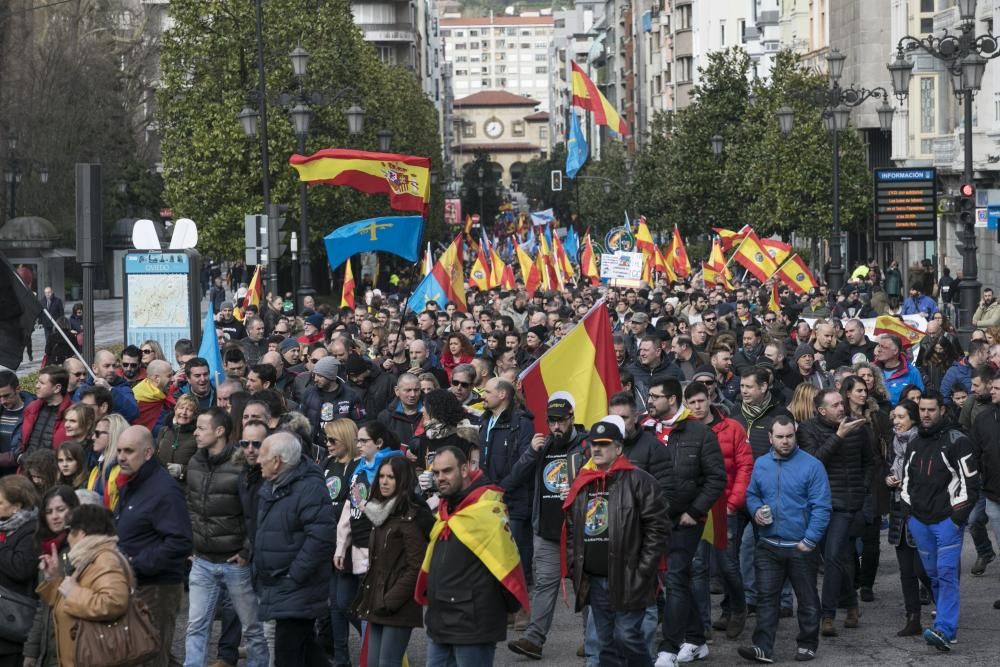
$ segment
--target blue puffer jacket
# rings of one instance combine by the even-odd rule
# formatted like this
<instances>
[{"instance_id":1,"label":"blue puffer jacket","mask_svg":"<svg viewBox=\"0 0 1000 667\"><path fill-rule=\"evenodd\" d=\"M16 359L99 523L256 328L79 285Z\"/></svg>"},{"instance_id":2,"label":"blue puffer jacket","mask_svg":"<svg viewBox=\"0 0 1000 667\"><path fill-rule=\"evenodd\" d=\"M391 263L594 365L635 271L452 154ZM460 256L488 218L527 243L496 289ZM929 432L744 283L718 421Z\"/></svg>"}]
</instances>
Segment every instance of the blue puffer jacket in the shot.
<instances>
[{"instance_id":1,"label":"blue puffer jacket","mask_svg":"<svg viewBox=\"0 0 1000 667\"><path fill-rule=\"evenodd\" d=\"M112 412L119 414L131 424L139 417L139 409L131 387L124 378L117 376L110 384L110 390L112 398ZM85 381L81 382L73 396L74 403L78 403L82 391L94 385L93 377L88 377Z\"/></svg>"},{"instance_id":2,"label":"blue puffer jacket","mask_svg":"<svg viewBox=\"0 0 1000 667\"><path fill-rule=\"evenodd\" d=\"M912 384L916 386L922 391L924 387L923 379L918 369L914 366L902 355L900 357L900 365L893 369L882 369L890 403L894 406L898 403L903 390L907 385Z\"/></svg>"},{"instance_id":3,"label":"blue puffer jacket","mask_svg":"<svg viewBox=\"0 0 1000 667\"><path fill-rule=\"evenodd\" d=\"M182 583L186 577L187 557L191 555L193 544L191 522L182 488L167 472L156 457L144 463L133 477L119 492L119 498L114 512L118 530L118 548L131 562L139 585Z\"/></svg>"},{"instance_id":4,"label":"blue puffer jacket","mask_svg":"<svg viewBox=\"0 0 1000 667\"><path fill-rule=\"evenodd\" d=\"M487 479L499 485L505 491L504 500L507 505L510 518L525 520L532 516L532 505L534 482L534 477L530 476L522 482L517 482L512 475L514 467L529 448L534 432L533 416L526 411L514 408L504 411L490 430L489 425L490 419L488 415L484 415L480 430L480 443L481 467Z\"/></svg>"},{"instance_id":5,"label":"blue puffer jacket","mask_svg":"<svg viewBox=\"0 0 1000 667\"><path fill-rule=\"evenodd\" d=\"M778 546L790 547L802 541L814 548L818 545L828 526L832 509L830 488L825 468L819 460L797 447L788 458L779 458L773 449L767 454L758 458L755 462L746 496L746 509L752 518L763 504L771 508L773 522L767 526L756 526L760 537Z\"/></svg>"},{"instance_id":6,"label":"blue puffer jacket","mask_svg":"<svg viewBox=\"0 0 1000 667\"><path fill-rule=\"evenodd\" d=\"M971 386L972 365L968 362L968 356L954 363L946 372L941 383L940 390L946 402L951 402L951 396L956 384L961 384L969 393Z\"/></svg>"},{"instance_id":7,"label":"blue puffer jacket","mask_svg":"<svg viewBox=\"0 0 1000 667\"><path fill-rule=\"evenodd\" d=\"M261 620L271 620L282 618L314 619L328 613L329 582L336 538L336 523L323 473L315 463L303 457L297 466L275 485L268 479L262 484L258 494L257 528L254 540L253 561L255 581L259 587Z\"/></svg>"}]
</instances>

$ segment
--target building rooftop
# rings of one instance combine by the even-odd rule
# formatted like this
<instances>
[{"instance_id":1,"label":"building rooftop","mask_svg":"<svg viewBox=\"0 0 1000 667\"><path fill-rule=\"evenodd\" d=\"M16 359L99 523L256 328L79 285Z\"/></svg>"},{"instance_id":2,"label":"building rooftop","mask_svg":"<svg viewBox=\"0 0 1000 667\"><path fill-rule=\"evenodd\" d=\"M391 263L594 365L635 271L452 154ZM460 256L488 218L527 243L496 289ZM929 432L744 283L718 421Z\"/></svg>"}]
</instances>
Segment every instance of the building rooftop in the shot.
<instances>
[{"instance_id":1,"label":"building rooftop","mask_svg":"<svg viewBox=\"0 0 1000 667\"><path fill-rule=\"evenodd\" d=\"M452 150L456 152L468 152L480 150L491 152L534 152L542 150L539 146L528 142L510 143L491 143L487 142L473 143L464 143L452 145Z\"/></svg>"},{"instance_id":2,"label":"building rooftop","mask_svg":"<svg viewBox=\"0 0 1000 667\"><path fill-rule=\"evenodd\" d=\"M487 90L472 94L454 101L453 106L457 108L484 107L514 107L518 106L533 107L537 106L540 102L531 98L504 91L491 91Z\"/></svg>"},{"instance_id":3,"label":"building rooftop","mask_svg":"<svg viewBox=\"0 0 1000 667\"><path fill-rule=\"evenodd\" d=\"M481 26L485 25L500 26L533 25L554 25L554 20L552 16L500 16L488 17L481 17L442 18L440 24L441 28L469 26Z\"/></svg>"},{"instance_id":4,"label":"building rooftop","mask_svg":"<svg viewBox=\"0 0 1000 667\"><path fill-rule=\"evenodd\" d=\"M550 117L547 111L539 111L528 115L524 117L524 120L531 122L540 121L548 121Z\"/></svg>"}]
</instances>

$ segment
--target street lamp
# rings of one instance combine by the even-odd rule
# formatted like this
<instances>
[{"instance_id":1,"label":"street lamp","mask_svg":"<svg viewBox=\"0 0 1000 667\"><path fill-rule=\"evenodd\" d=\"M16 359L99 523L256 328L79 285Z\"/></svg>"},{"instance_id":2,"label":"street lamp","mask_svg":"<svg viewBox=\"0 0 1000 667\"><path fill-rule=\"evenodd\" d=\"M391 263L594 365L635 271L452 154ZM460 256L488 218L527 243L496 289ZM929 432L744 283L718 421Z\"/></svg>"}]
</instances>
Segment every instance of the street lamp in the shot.
<instances>
[{"instance_id":1,"label":"street lamp","mask_svg":"<svg viewBox=\"0 0 1000 667\"><path fill-rule=\"evenodd\" d=\"M955 94L961 95L964 108L964 125L963 129L964 159L962 183L974 186L972 121L973 117L972 103L975 92L980 89L988 61L1000 56L1000 41L991 33L975 35L976 0L958 0L957 4L960 20L959 33L947 32L942 36L929 35L921 38L907 35L898 40L896 58L888 65L895 94L902 104L908 95L914 64L907 56L913 53L922 52L942 62L950 74ZM959 233L960 243L957 248L962 256L962 277L958 286L960 308L964 314L960 323L960 332L967 333L971 331L971 316L979 303L981 284L978 279L977 245L973 220L965 223Z\"/></svg>"},{"instance_id":2,"label":"street lamp","mask_svg":"<svg viewBox=\"0 0 1000 667\"><path fill-rule=\"evenodd\" d=\"M877 110L880 129L884 132L891 131L894 109L888 104L889 92L880 86L870 90L853 86L843 88L839 82L843 74L846 56L832 48L827 57L829 88L808 100L822 109L821 116L825 128L832 136L832 236L830 242L830 266L828 278L829 292L834 293L843 287L845 274L842 255L840 213L840 164L839 133L849 127L851 110L869 99L881 99L882 103ZM781 133L786 136L790 134L794 125L794 112L789 106L782 106L776 113Z\"/></svg>"},{"instance_id":3,"label":"street lamp","mask_svg":"<svg viewBox=\"0 0 1000 667\"><path fill-rule=\"evenodd\" d=\"M385 129L377 131L377 138L379 151L384 153L389 151L391 146L392 134L391 130Z\"/></svg>"},{"instance_id":4,"label":"street lamp","mask_svg":"<svg viewBox=\"0 0 1000 667\"><path fill-rule=\"evenodd\" d=\"M47 184L49 175L47 167L30 159L19 157L16 151L19 143L17 134L12 131L8 135L7 143L8 147L7 163L4 169L4 180L9 186L8 220L16 217L16 200L17 188L21 183L24 175L34 169L41 184Z\"/></svg>"},{"instance_id":5,"label":"street lamp","mask_svg":"<svg viewBox=\"0 0 1000 667\"><path fill-rule=\"evenodd\" d=\"M715 134L710 139L711 149L714 156L718 161L723 156L724 139L721 135Z\"/></svg>"}]
</instances>

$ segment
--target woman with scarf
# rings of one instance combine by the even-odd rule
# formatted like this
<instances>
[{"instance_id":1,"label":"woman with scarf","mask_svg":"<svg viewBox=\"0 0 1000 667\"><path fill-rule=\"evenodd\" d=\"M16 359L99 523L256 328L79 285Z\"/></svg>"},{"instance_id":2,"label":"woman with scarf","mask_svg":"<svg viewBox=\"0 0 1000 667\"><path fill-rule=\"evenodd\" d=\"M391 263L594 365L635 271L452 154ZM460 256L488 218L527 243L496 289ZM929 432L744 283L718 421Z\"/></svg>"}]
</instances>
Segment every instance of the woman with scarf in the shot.
<instances>
[{"instance_id":1,"label":"woman with scarf","mask_svg":"<svg viewBox=\"0 0 1000 667\"><path fill-rule=\"evenodd\" d=\"M182 394L177 399L174 409L172 419L168 419L160 431L157 446L157 457L174 479L183 480L188 462L197 450L194 434L199 408L197 399L190 394Z\"/></svg>"},{"instance_id":2,"label":"woman with scarf","mask_svg":"<svg viewBox=\"0 0 1000 667\"><path fill-rule=\"evenodd\" d=\"M414 495L415 477L413 464L404 457L394 456L384 459L378 471L377 482L363 511L373 525L369 541L369 568L353 607L354 614L368 623L368 654L367 667L385 667L401 665L413 627L422 627L422 608L414 599L414 589L424 556L434 518L425 503Z\"/></svg>"},{"instance_id":3,"label":"woman with scarf","mask_svg":"<svg viewBox=\"0 0 1000 667\"><path fill-rule=\"evenodd\" d=\"M36 535L36 549L39 554L51 554L54 547L59 561L61 575L66 576L71 570L68 557L70 547L67 540L69 529L69 521L72 511L81 505L72 488L62 484L49 490L42 499L41 508L44 513L44 520L39 523ZM58 663L54 630L51 609L44 599L38 606L33 626L24 645L24 667L56 667Z\"/></svg>"},{"instance_id":4,"label":"woman with scarf","mask_svg":"<svg viewBox=\"0 0 1000 667\"><path fill-rule=\"evenodd\" d=\"M919 416L917 404L904 398L892 411L892 420L895 433L891 450L885 460L884 482L890 493L888 542L895 546L906 615L906 625L897 632L897 636L916 636L922 634L920 587L921 582L930 591L931 582L924 569L914 541L907 527L907 516L900 498L901 483L904 475L905 455L909 442L918 434Z\"/></svg>"},{"instance_id":5,"label":"woman with scarf","mask_svg":"<svg viewBox=\"0 0 1000 667\"><path fill-rule=\"evenodd\" d=\"M120 469L117 460L117 445L119 437L130 425L120 414L112 413L101 418L98 422L95 430L94 451L98 456L98 462L91 470L86 488L99 494L106 508L113 510L117 502L118 490L113 481L118 476Z\"/></svg>"},{"instance_id":6,"label":"woman with scarf","mask_svg":"<svg viewBox=\"0 0 1000 667\"><path fill-rule=\"evenodd\" d=\"M74 510L70 519L67 541L69 545L68 560L73 569L72 576L65 576L55 551L41 555L40 569L44 579L37 590L42 600L52 608L57 650L60 667L74 667L76 654L76 629L78 619L95 621L119 618L127 612L132 574L125 558L116 550L118 540L112 513L104 508L92 505L85 505Z\"/></svg>"},{"instance_id":7,"label":"woman with scarf","mask_svg":"<svg viewBox=\"0 0 1000 667\"><path fill-rule=\"evenodd\" d=\"M34 484L25 477L16 474L0 478L0 586L21 595L32 596L36 576L38 551L35 541L38 514L37 510L39 495ZM23 643L0 638L0 667L21 667Z\"/></svg>"},{"instance_id":8,"label":"woman with scarf","mask_svg":"<svg viewBox=\"0 0 1000 667\"><path fill-rule=\"evenodd\" d=\"M324 424L328 457L321 465L336 518L341 518L351 480L359 461L357 444L358 428L353 419L341 418ZM334 568L330 581L329 602L333 640L333 656L335 664L349 664L349 652L350 625L354 625L360 635L361 631L360 621L350 615L351 596L356 592L356 583L351 574Z\"/></svg>"},{"instance_id":9,"label":"woman with scarf","mask_svg":"<svg viewBox=\"0 0 1000 667\"><path fill-rule=\"evenodd\" d=\"M373 420L364 423L359 427L356 439L360 457L347 485L347 498L340 515L337 530L337 544L334 559L334 564L341 580L338 584L338 602L343 601L343 607L348 607L357 594L361 576L368 572L370 538L373 526L364 509L376 483L376 474L383 461L389 457L402 456L398 441L391 431L378 421Z\"/></svg>"}]
</instances>

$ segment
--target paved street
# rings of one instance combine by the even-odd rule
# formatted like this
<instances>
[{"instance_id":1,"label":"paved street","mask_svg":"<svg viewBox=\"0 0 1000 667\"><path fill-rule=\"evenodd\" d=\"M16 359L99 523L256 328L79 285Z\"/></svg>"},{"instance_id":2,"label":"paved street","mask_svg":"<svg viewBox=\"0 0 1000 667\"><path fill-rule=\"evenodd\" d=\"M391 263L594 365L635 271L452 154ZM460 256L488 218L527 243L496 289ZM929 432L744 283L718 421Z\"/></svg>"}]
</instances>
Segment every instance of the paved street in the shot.
<instances>
[{"instance_id":1,"label":"paved street","mask_svg":"<svg viewBox=\"0 0 1000 667\"><path fill-rule=\"evenodd\" d=\"M122 343L124 338L123 315L123 300L119 299L95 300L95 335L97 348ZM37 325L32 337L33 360L29 360L26 354L22 363L17 371L18 375L24 375L40 369L45 347L44 330ZM67 301L66 308L67 316L73 303Z\"/></svg>"},{"instance_id":2,"label":"paved street","mask_svg":"<svg viewBox=\"0 0 1000 667\"><path fill-rule=\"evenodd\" d=\"M875 602L862 604L861 627L855 630L842 630L842 620L837 621L840 637L822 639L814 665L843 666L932 665L944 659L956 665L971 666L992 666L997 664L1000 611L992 609L993 601L1000 597L1000 564L992 563L984 577L973 577L967 572L976 558L971 539L966 538L963 554L962 611L959 628L959 642L950 654L943 655L925 644L921 638L899 638L894 635L904 623L902 599L898 584L898 570L893 549L884 543ZM537 662L514 655L504 645L498 646L495 664L499 666L536 664L548 667L580 667L585 662L575 654L582 637L580 618L572 613L572 590L568 589L568 607L560 601L550 638L545 647L543 661ZM751 617L742 638L734 642L718 637L710 647L710 657L701 664L730 665L747 665L735 652L737 646L749 642L755 618ZM777 662L792 661L795 654L796 619L782 619L779 631L775 657ZM411 639L409 655L410 666L417 667L425 664L425 643L423 631L416 631ZM175 644L176 656L183 652L184 618L178 622ZM356 663L358 655L358 642L352 637L352 656ZM924 607L924 625L931 623L930 607ZM720 598L713 595L713 603L717 606Z\"/></svg>"}]
</instances>

